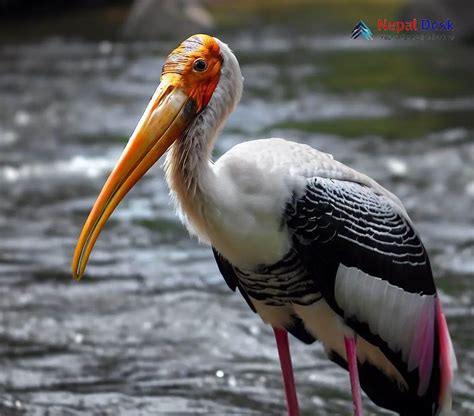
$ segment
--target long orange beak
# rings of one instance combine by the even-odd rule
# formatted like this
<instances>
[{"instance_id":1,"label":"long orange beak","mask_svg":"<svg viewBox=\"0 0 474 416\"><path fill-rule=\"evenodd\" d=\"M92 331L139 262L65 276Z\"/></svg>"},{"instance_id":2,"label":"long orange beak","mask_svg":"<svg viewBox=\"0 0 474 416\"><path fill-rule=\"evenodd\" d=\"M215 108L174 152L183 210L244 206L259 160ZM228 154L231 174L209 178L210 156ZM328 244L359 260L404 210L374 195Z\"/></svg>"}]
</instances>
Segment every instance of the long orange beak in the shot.
<instances>
[{"instance_id":1,"label":"long orange beak","mask_svg":"<svg viewBox=\"0 0 474 416\"><path fill-rule=\"evenodd\" d=\"M176 87L164 77L161 82L146 109L121 156L102 189L84 225L76 246L72 263L72 274L75 279L79 279L83 276L90 254L97 239L107 220L120 202L128 192L150 168L166 151L175 140L182 135L196 115L196 103L181 89Z\"/></svg>"}]
</instances>

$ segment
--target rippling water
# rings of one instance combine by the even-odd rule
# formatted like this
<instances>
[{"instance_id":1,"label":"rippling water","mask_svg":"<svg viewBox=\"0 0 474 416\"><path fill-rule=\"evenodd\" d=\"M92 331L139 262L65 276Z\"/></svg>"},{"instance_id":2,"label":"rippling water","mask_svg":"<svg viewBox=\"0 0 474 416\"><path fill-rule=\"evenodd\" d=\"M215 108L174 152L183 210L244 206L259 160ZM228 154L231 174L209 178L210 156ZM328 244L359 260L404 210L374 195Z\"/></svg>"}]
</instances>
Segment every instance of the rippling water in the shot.
<instances>
[{"instance_id":1,"label":"rippling water","mask_svg":"<svg viewBox=\"0 0 474 416\"><path fill-rule=\"evenodd\" d=\"M284 414L285 408L278 361L271 330L261 322L240 297L229 291L217 270L209 249L188 238L171 209L161 169L155 167L126 199L110 221L95 248L85 280L73 283L69 269L73 246L90 207L157 84L163 59L174 44L86 42L53 39L42 42L0 47L0 312L0 415L101 415L218 414L253 415ZM239 36L228 40L242 63L246 89L241 105L230 120L217 146L216 155L249 138L279 136L306 142L367 173L400 196L421 233L429 251L450 326L460 368L454 390L455 415L474 414L473 295L474 255L474 87L462 89L473 66L472 48L443 45L443 57L435 47L385 42L355 43L345 37L300 38ZM350 389L346 373L325 359L321 345L306 346L292 340L298 390L303 414L351 414ZM373 413L384 414L364 398L364 406Z\"/></svg>"}]
</instances>

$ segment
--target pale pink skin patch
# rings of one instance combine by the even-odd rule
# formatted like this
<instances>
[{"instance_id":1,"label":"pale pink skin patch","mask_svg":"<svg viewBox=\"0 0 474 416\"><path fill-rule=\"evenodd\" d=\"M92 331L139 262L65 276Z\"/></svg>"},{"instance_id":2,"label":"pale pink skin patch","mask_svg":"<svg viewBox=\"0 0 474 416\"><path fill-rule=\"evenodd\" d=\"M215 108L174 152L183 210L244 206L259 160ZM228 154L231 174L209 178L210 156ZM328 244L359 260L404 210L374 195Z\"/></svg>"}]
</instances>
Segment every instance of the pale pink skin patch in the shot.
<instances>
[{"instance_id":1,"label":"pale pink skin patch","mask_svg":"<svg viewBox=\"0 0 474 416\"><path fill-rule=\"evenodd\" d=\"M445 405L445 401L448 397L450 388L453 378L453 370L451 360L451 355L452 347L447 325L446 321L439 299L436 299L436 315L438 327L440 350L440 389L439 402L442 409Z\"/></svg>"}]
</instances>

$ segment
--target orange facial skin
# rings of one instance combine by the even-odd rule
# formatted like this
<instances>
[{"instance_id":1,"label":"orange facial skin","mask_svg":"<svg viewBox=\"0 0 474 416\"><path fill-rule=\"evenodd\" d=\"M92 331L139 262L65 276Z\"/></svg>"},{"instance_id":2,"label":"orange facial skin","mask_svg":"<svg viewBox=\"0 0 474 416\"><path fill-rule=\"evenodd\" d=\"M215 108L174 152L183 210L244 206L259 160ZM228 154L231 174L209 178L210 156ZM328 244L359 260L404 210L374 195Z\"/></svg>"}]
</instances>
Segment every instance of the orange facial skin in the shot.
<instances>
[{"instance_id":1,"label":"orange facial skin","mask_svg":"<svg viewBox=\"0 0 474 416\"><path fill-rule=\"evenodd\" d=\"M187 39L167 57L162 69L161 81L165 80L174 86L180 88L187 93L188 96L194 100L197 106L197 112L201 111L209 102L216 87L219 81L222 59L220 52L220 47L214 38L208 35L198 34ZM204 61L198 63L197 60ZM205 69L201 69L205 64Z\"/></svg>"}]
</instances>

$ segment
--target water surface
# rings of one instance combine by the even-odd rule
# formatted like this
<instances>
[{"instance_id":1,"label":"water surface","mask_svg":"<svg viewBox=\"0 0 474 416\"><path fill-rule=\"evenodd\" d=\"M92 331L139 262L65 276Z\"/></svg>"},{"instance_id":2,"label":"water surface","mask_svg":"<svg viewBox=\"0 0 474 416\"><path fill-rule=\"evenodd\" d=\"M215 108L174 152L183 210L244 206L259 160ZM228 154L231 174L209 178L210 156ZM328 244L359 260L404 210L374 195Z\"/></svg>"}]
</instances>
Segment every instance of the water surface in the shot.
<instances>
[{"instance_id":1,"label":"water surface","mask_svg":"<svg viewBox=\"0 0 474 416\"><path fill-rule=\"evenodd\" d=\"M0 47L0 299L0 415L89 415L226 414L251 415L285 414L285 406L273 333L221 279L209 248L189 238L173 213L161 170L157 165L135 188L110 220L93 253L86 278L79 283L72 281L69 269L74 244L87 213L156 86L165 54L176 45L168 43L133 43L88 42L56 39ZM396 193L405 203L429 250L460 366L454 389L454 408L457 415L474 414L473 296L474 258L474 108L473 53L469 47L452 44L354 43L345 36L320 37L246 34L227 39L239 58L246 81L242 104L232 116L216 147L217 157L239 141L276 135L309 144L368 174ZM308 346L292 340L298 390L303 415L351 415L349 380L345 372L326 359L319 343ZM376 408L364 397L364 406L372 414L389 414Z\"/></svg>"}]
</instances>

